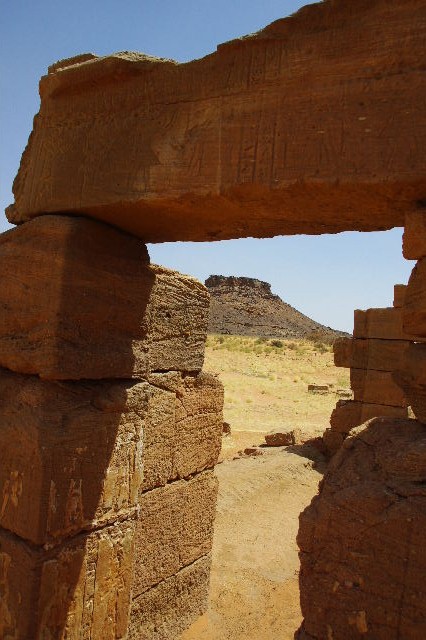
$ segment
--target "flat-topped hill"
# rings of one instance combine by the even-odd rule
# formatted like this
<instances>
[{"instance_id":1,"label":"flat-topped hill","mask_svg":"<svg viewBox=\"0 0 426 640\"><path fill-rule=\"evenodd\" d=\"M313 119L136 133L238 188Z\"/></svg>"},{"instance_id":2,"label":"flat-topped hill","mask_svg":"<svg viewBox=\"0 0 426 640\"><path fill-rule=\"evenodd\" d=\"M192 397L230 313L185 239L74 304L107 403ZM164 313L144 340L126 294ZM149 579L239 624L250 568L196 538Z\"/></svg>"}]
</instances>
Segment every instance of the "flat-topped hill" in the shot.
<instances>
[{"instance_id":1,"label":"flat-topped hill","mask_svg":"<svg viewBox=\"0 0 426 640\"><path fill-rule=\"evenodd\" d=\"M321 324L306 316L271 292L271 284L259 280L246 277L211 275L205 282L211 296L209 331L211 333L267 337L294 338L303 338L315 334L325 335L331 339L347 334L332 329Z\"/></svg>"}]
</instances>

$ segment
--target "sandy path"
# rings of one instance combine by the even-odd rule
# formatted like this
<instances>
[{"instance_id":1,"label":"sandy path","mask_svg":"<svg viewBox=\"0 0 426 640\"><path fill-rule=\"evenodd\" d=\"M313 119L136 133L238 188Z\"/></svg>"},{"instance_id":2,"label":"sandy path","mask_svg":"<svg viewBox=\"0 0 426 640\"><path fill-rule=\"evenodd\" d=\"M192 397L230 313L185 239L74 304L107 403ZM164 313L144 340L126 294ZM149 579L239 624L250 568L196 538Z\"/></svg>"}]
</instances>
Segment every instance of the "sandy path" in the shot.
<instances>
[{"instance_id":1,"label":"sandy path","mask_svg":"<svg viewBox=\"0 0 426 640\"><path fill-rule=\"evenodd\" d=\"M313 468L311 460L284 449L269 449L261 456L228 461L218 466L216 471L220 484L213 554L209 613L198 621L182 636L182 640L291 640L301 620L298 587L298 562L296 540L298 515L311 500L316 491L321 474Z\"/></svg>"}]
</instances>

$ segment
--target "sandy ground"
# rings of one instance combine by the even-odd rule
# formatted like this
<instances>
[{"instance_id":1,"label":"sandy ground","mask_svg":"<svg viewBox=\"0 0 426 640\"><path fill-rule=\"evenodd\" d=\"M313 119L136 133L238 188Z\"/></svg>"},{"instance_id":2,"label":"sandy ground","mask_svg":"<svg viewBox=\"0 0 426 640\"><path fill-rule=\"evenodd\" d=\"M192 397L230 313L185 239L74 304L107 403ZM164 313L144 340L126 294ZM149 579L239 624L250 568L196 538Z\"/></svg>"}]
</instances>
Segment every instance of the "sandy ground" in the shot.
<instances>
[{"instance_id":1,"label":"sandy ground","mask_svg":"<svg viewBox=\"0 0 426 640\"><path fill-rule=\"evenodd\" d=\"M233 433L242 432L264 433L277 428L288 430L298 428L312 436L321 435L329 424L329 417L339 398L337 389L350 387L348 370L335 368L330 345L324 352L309 341L282 342L283 348L272 348L267 345L257 343L256 339L228 336L210 337L207 344L204 370L217 373L225 388L224 420L230 424ZM308 384L331 384L330 393L324 395L308 393Z\"/></svg>"},{"instance_id":2,"label":"sandy ground","mask_svg":"<svg viewBox=\"0 0 426 640\"><path fill-rule=\"evenodd\" d=\"M299 515L316 493L325 466L322 457L313 447L264 448L260 456L234 459L238 451L264 442L264 435L271 429L290 430L299 427L307 439L321 435L329 423L329 418L338 398L334 389L349 386L348 371L335 368L331 348L323 349L306 341L284 342L278 349L252 338L210 336L207 344L205 369L217 372L225 387L224 419L231 424L231 434L223 438L222 453L216 471L219 481L218 509L215 528L209 611L182 636L182 640L291 640L301 621L298 582L299 565L296 541ZM330 383L331 391L326 395L314 395L308 392L308 383Z\"/></svg>"},{"instance_id":3,"label":"sandy ground","mask_svg":"<svg viewBox=\"0 0 426 640\"><path fill-rule=\"evenodd\" d=\"M298 561L296 539L299 514L315 495L323 466L321 456L309 447L266 448L261 456L227 460L216 468L219 484L218 512L215 527L209 611L182 636L182 640L291 640L301 621L298 585ZM306 455L317 459L314 463Z\"/></svg>"}]
</instances>

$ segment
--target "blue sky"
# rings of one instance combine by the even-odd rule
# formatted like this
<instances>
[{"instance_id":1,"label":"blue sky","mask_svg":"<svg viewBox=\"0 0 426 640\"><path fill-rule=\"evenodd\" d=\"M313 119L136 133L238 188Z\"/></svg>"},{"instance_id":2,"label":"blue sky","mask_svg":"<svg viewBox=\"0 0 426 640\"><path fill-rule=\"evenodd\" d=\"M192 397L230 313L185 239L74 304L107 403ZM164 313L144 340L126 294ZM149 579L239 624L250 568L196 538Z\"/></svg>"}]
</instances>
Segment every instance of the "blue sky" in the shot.
<instances>
[{"instance_id":1,"label":"blue sky","mask_svg":"<svg viewBox=\"0 0 426 640\"><path fill-rule=\"evenodd\" d=\"M119 0L70 0L66 2L50 0L0 0L1 19L0 36L0 232L9 227L2 211L12 201L11 186L32 126L32 119L39 107L38 81L53 61L84 52L92 52L101 55L120 50L135 50L183 61L200 57L214 50L217 44L261 28L270 22L295 11L306 2L293 0ZM401 255L401 229L388 232L367 234L351 233L317 237L299 236L257 240L251 239L204 244L180 243L150 246L151 260L204 279L212 273L252 276L270 282L275 293L294 306L324 324L352 331L354 309L388 305L392 302L394 282L406 283L412 267Z\"/></svg>"}]
</instances>

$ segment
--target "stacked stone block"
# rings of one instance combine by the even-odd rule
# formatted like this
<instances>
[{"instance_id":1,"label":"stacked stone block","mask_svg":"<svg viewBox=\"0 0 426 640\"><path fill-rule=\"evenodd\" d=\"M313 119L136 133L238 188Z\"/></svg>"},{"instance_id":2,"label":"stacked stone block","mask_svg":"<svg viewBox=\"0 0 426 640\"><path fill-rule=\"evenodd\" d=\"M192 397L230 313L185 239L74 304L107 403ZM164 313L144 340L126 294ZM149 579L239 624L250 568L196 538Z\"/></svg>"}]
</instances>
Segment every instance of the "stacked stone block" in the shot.
<instances>
[{"instance_id":1,"label":"stacked stone block","mask_svg":"<svg viewBox=\"0 0 426 640\"><path fill-rule=\"evenodd\" d=\"M144 438L144 477L140 489L140 516L136 524L134 573L130 619L129 638L133 640L157 640L175 638L206 610L210 567L210 560L217 493L217 480L212 471L220 450L222 421L223 387L215 377L204 373L187 375L176 372L152 374L149 379L152 392Z\"/></svg>"},{"instance_id":2,"label":"stacked stone block","mask_svg":"<svg viewBox=\"0 0 426 640\"><path fill-rule=\"evenodd\" d=\"M422 639L426 636L426 590L424 578L426 570L426 492L426 308L426 219L424 213L416 212L407 218L404 236L404 257L418 260L405 290L400 287L395 290L396 313L374 310L358 315L357 337L336 349L336 359L354 365L364 362L364 351L367 342L367 363L374 363L377 372L380 361L387 367L386 374L394 366L393 381L402 391L416 418L377 417L352 430L330 462L317 495L301 515L298 539L301 563L300 578L301 607L304 619L296 637L302 640L329 638L339 640L365 637L377 640ZM373 326L384 326L383 318L387 319L386 341L377 334L369 338ZM406 336L410 338L401 353L396 343ZM364 390L370 394L386 393L382 388L372 389L371 385ZM364 375L367 385L375 380L367 368ZM388 397L398 397L392 393L383 381ZM373 341L381 342L373 348ZM358 345L363 341L364 350Z\"/></svg>"},{"instance_id":3,"label":"stacked stone block","mask_svg":"<svg viewBox=\"0 0 426 640\"><path fill-rule=\"evenodd\" d=\"M399 371L395 375L395 380L404 390L414 414L419 421L426 424L426 345L425 341L426 335L426 215L421 211L415 211L406 216L403 240L403 254L405 258L417 261L409 280L404 303L402 319L404 330L416 336L414 341L406 352Z\"/></svg>"},{"instance_id":4,"label":"stacked stone block","mask_svg":"<svg viewBox=\"0 0 426 640\"><path fill-rule=\"evenodd\" d=\"M128 638L162 640L174 638L206 608L217 485L212 471L218 456L221 441L223 390L217 379L202 372L209 300L207 290L195 280L150 264L144 243L101 223L77 217L44 216L0 236L0 445L2 452L0 472L0 637L21 640L30 638L112 640Z\"/></svg>"},{"instance_id":5,"label":"stacked stone block","mask_svg":"<svg viewBox=\"0 0 426 640\"><path fill-rule=\"evenodd\" d=\"M403 359L412 339L402 327L403 307L406 289L405 285L394 285L394 307L370 309L364 311L356 310L354 316L354 327L353 338L342 338L334 343L334 360L336 366L350 368L350 377L353 400L339 400L330 418L330 428L324 433L324 440L329 453L333 454L340 447L350 430L375 417L387 417L404 418L408 417L408 402L403 390L394 379L394 372L400 369Z\"/></svg>"}]
</instances>

